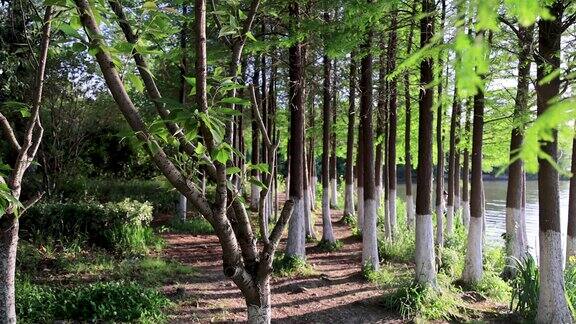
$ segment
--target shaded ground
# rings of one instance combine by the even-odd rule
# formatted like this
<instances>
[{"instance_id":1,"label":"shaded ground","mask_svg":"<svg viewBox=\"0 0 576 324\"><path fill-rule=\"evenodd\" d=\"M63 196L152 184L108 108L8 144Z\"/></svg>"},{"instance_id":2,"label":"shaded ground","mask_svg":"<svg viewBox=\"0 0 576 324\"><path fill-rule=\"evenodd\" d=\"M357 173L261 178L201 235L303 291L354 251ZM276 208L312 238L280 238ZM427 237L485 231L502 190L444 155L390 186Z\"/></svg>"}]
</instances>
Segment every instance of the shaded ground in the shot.
<instances>
[{"instance_id":1,"label":"shaded ground","mask_svg":"<svg viewBox=\"0 0 576 324\"><path fill-rule=\"evenodd\" d=\"M362 278L360 266L361 260L361 242L352 237L348 226L337 222L342 216L341 212L332 210L332 217L335 236L344 242L343 248L336 252L320 252L313 243L307 243L307 259L317 272L317 275L305 278L273 278L272 285L273 321L285 323L344 323L373 322L399 323L403 322L399 315L385 312L378 304L383 291ZM244 301L239 291L230 280L226 279L222 272L221 249L216 237L211 235L164 234L168 245L165 251L166 257L189 265L198 270L198 275L189 281L165 287L167 292L180 300L179 306L169 315L173 323L221 321L244 321L246 317ZM316 232L321 235L321 218L317 217Z\"/></svg>"}]
</instances>

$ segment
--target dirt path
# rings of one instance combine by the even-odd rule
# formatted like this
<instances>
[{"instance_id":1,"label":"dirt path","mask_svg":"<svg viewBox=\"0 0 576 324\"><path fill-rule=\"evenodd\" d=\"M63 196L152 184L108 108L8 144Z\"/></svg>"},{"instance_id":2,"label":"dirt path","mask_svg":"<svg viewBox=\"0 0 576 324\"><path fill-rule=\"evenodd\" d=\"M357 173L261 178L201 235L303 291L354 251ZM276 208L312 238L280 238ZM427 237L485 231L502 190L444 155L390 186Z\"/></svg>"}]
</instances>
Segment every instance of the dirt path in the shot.
<instances>
[{"instance_id":1,"label":"dirt path","mask_svg":"<svg viewBox=\"0 0 576 324\"><path fill-rule=\"evenodd\" d=\"M333 253L321 252L312 244L307 244L307 260L319 274L306 278L273 278L272 283L272 303L273 321L280 323L376 323L380 322L393 323L403 322L399 315L384 311L379 302L382 291L362 278L360 266L361 256L361 242L351 236L351 232L347 225L336 222L342 217L342 212L332 210L332 220L336 237L344 243L343 249ZM198 274L186 282L166 286L165 290L179 300L178 306L170 315L171 323L244 321L246 317L244 301L239 291L230 280L226 279L222 272L221 250L216 236L198 235L165 234L168 246L165 252L167 257L187 264L198 270ZM316 217L316 231L321 236L321 217Z\"/></svg>"}]
</instances>

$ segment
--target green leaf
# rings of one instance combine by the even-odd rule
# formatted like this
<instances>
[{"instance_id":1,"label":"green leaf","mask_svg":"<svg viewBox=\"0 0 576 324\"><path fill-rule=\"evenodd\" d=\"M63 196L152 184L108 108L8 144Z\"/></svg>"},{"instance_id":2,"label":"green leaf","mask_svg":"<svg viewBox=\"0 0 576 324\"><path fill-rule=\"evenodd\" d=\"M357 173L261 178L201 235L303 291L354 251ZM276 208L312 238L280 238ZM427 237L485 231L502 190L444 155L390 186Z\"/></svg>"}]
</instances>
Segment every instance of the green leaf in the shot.
<instances>
[{"instance_id":1,"label":"green leaf","mask_svg":"<svg viewBox=\"0 0 576 324\"><path fill-rule=\"evenodd\" d=\"M78 39L82 39L81 35L79 34L77 30L73 28L70 24L65 23L61 23L58 27L58 29L67 35Z\"/></svg>"},{"instance_id":2,"label":"green leaf","mask_svg":"<svg viewBox=\"0 0 576 324\"><path fill-rule=\"evenodd\" d=\"M226 164L226 163L229 159L229 152L227 151L223 148L218 148L213 155L213 157L214 159L222 164Z\"/></svg>"},{"instance_id":3,"label":"green leaf","mask_svg":"<svg viewBox=\"0 0 576 324\"><path fill-rule=\"evenodd\" d=\"M240 172L242 170L238 167L228 167L226 170L226 174L230 175L235 174Z\"/></svg>"},{"instance_id":4,"label":"green leaf","mask_svg":"<svg viewBox=\"0 0 576 324\"><path fill-rule=\"evenodd\" d=\"M252 33L252 32L249 31L245 34L247 38L255 42L257 42L257 40Z\"/></svg>"},{"instance_id":5,"label":"green leaf","mask_svg":"<svg viewBox=\"0 0 576 324\"><path fill-rule=\"evenodd\" d=\"M127 77L132 86L139 92L143 92L144 90L144 85L140 77L132 73L128 73Z\"/></svg>"}]
</instances>

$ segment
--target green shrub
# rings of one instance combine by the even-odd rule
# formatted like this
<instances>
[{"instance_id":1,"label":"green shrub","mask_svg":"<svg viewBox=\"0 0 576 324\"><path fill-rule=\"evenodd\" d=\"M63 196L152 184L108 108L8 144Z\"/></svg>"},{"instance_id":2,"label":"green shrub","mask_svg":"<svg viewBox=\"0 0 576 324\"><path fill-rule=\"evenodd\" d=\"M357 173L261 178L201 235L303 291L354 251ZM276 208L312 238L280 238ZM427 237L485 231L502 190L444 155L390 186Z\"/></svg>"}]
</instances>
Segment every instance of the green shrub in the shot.
<instances>
[{"instance_id":1,"label":"green shrub","mask_svg":"<svg viewBox=\"0 0 576 324\"><path fill-rule=\"evenodd\" d=\"M36 244L52 240L66 244L80 239L89 244L120 252L136 253L145 252L150 245L159 246L159 241L148 226L152 218L152 206L148 203L143 203L125 198L122 202L101 204L97 203L53 203L38 204L29 209L25 216L21 218L21 230L23 238L31 238Z\"/></svg>"},{"instance_id":2,"label":"green shrub","mask_svg":"<svg viewBox=\"0 0 576 324\"><path fill-rule=\"evenodd\" d=\"M277 253L274 258L272 267L275 274L282 277L306 276L310 276L315 274L315 270L303 259L299 257L292 256L288 256L281 253Z\"/></svg>"},{"instance_id":3,"label":"green shrub","mask_svg":"<svg viewBox=\"0 0 576 324\"><path fill-rule=\"evenodd\" d=\"M177 192L164 185L161 181L141 180L122 180L100 179L61 179L56 182L56 194L59 199L68 202L98 202L102 203L113 202L118 202L128 198L139 201L146 201L151 203L154 209L154 213L173 213L178 202L179 196Z\"/></svg>"},{"instance_id":4,"label":"green shrub","mask_svg":"<svg viewBox=\"0 0 576 324\"><path fill-rule=\"evenodd\" d=\"M565 283L566 295L568 300L571 307L572 313L576 315L575 309L576 307L576 257L572 256L569 259L566 266L565 273L564 278L565 276Z\"/></svg>"},{"instance_id":5,"label":"green shrub","mask_svg":"<svg viewBox=\"0 0 576 324\"><path fill-rule=\"evenodd\" d=\"M214 229L210 223L206 219L202 217L193 217L183 221L178 219L174 219L170 222L169 226L169 230L177 233L181 233L197 235L214 234Z\"/></svg>"},{"instance_id":6,"label":"green shrub","mask_svg":"<svg viewBox=\"0 0 576 324\"><path fill-rule=\"evenodd\" d=\"M97 283L72 287L50 287L19 281L16 286L17 315L20 321L31 323L47 323L56 320L68 320L98 322L106 321L123 322L146 320L156 322L163 320L163 309L171 303L167 298L154 289L145 288L137 284L120 281L116 282Z\"/></svg>"}]
</instances>

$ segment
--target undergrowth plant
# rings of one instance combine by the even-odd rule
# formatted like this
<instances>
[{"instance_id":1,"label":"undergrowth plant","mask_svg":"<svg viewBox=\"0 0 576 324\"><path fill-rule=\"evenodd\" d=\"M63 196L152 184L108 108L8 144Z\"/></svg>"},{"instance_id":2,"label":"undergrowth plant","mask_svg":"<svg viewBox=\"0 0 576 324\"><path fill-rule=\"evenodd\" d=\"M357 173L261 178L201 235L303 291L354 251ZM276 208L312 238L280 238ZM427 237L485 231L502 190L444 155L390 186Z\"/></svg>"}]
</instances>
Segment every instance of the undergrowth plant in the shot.
<instances>
[{"instance_id":1,"label":"undergrowth plant","mask_svg":"<svg viewBox=\"0 0 576 324\"><path fill-rule=\"evenodd\" d=\"M276 253L272 266L275 275L282 277L307 276L311 276L317 273L314 268L303 259L299 257L293 256L288 256L282 253Z\"/></svg>"},{"instance_id":2,"label":"undergrowth plant","mask_svg":"<svg viewBox=\"0 0 576 324\"><path fill-rule=\"evenodd\" d=\"M517 275L511 282L512 290L512 294L510 302L510 309L515 312L517 312L524 317L531 320L535 318L538 305L539 283L539 271L535 260L531 254L527 254L523 261L515 259L517 271Z\"/></svg>"},{"instance_id":3,"label":"undergrowth plant","mask_svg":"<svg viewBox=\"0 0 576 324\"><path fill-rule=\"evenodd\" d=\"M343 242L339 240L335 240L334 242L324 241L326 240L320 240L318 243L317 247L322 251L329 252L334 252L340 250L343 246Z\"/></svg>"}]
</instances>

